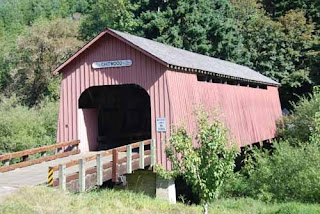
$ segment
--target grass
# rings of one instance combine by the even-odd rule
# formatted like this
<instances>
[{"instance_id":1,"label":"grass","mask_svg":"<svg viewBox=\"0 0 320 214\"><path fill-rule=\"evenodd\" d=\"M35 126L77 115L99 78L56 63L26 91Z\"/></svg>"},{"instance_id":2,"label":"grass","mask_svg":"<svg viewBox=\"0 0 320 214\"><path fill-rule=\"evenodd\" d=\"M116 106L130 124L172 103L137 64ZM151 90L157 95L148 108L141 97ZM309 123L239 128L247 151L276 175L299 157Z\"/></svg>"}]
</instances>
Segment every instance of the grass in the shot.
<instances>
[{"instance_id":1,"label":"grass","mask_svg":"<svg viewBox=\"0 0 320 214\"><path fill-rule=\"evenodd\" d=\"M0 213L7 214L23 213L24 214L34 213L49 214L56 214L73 213L82 214L92 213L96 214L103 213L133 213L167 213L174 214L181 213L186 214L201 213L201 206L189 206L179 203L174 205L158 199L151 198L142 194L133 193L128 191L119 191L109 190L95 191L83 194L77 194L65 193L58 190L44 187L24 187L17 192L9 196L0 206ZM255 200L247 198L241 198L239 199L221 199L217 201L209 206L209 213L220 214L289 214L320 213L320 205L316 204L287 203L279 204L268 204Z\"/></svg>"}]
</instances>

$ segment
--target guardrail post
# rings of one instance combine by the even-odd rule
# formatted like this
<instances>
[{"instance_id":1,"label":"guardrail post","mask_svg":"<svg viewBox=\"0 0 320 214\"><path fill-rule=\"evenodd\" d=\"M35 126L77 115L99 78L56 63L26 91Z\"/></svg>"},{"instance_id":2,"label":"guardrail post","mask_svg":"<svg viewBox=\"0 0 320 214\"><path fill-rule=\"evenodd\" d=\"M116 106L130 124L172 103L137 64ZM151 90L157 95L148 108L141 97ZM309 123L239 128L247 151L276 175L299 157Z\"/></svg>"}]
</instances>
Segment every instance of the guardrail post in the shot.
<instances>
[{"instance_id":1,"label":"guardrail post","mask_svg":"<svg viewBox=\"0 0 320 214\"><path fill-rule=\"evenodd\" d=\"M130 174L132 173L132 147L131 145L127 145L127 163L126 161L127 169L127 173Z\"/></svg>"},{"instance_id":2,"label":"guardrail post","mask_svg":"<svg viewBox=\"0 0 320 214\"><path fill-rule=\"evenodd\" d=\"M85 190L85 182L86 178L85 171L85 160L83 159L79 159L79 190L80 192L84 192Z\"/></svg>"},{"instance_id":3,"label":"guardrail post","mask_svg":"<svg viewBox=\"0 0 320 214\"><path fill-rule=\"evenodd\" d=\"M64 165L60 164L59 167L59 184L60 190L61 188L64 192L66 189L66 165Z\"/></svg>"},{"instance_id":4,"label":"guardrail post","mask_svg":"<svg viewBox=\"0 0 320 214\"><path fill-rule=\"evenodd\" d=\"M151 166L154 166L156 163L156 147L155 142L152 138L151 143L150 148L151 146L150 150L151 148Z\"/></svg>"},{"instance_id":5,"label":"guardrail post","mask_svg":"<svg viewBox=\"0 0 320 214\"><path fill-rule=\"evenodd\" d=\"M118 151L115 149L113 149L112 152L112 159L113 157L112 164L112 180L113 182L117 182L118 176Z\"/></svg>"},{"instance_id":6,"label":"guardrail post","mask_svg":"<svg viewBox=\"0 0 320 214\"><path fill-rule=\"evenodd\" d=\"M103 183L103 169L102 158L102 154L100 153L101 154L97 154L96 157L96 161L97 177L97 185L101 186Z\"/></svg>"},{"instance_id":7,"label":"guardrail post","mask_svg":"<svg viewBox=\"0 0 320 214\"><path fill-rule=\"evenodd\" d=\"M139 169L144 169L144 142L140 142L139 145Z\"/></svg>"},{"instance_id":8,"label":"guardrail post","mask_svg":"<svg viewBox=\"0 0 320 214\"><path fill-rule=\"evenodd\" d=\"M53 167L49 167L48 170L48 186L53 186L53 174L54 172Z\"/></svg>"}]
</instances>

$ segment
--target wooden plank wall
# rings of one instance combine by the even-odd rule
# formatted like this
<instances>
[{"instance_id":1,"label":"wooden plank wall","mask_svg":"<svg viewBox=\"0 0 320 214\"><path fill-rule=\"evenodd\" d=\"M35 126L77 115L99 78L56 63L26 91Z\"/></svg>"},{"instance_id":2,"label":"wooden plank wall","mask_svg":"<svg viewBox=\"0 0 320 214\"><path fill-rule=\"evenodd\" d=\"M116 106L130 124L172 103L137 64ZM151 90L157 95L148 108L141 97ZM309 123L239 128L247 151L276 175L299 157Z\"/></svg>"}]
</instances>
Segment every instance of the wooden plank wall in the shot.
<instances>
[{"instance_id":1,"label":"wooden plank wall","mask_svg":"<svg viewBox=\"0 0 320 214\"><path fill-rule=\"evenodd\" d=\"M218 111L220 118L224 120L228 129L230 130L230 135L234 141L240 147L257 142L274 138L276 133L276 122L281 116L281 109L278 91L278 88L270 86L266 89L262 89L240 86L203 82L199 82L195 74L182 73L168 70L166 73L168 81L168 89L170 92L170 101L172 106L173 123L178 124L184 124L190 130L196 129L195 122L195 118L193 114L195 107L202 103L207 111Z\"/></svg>"},{"instance_id":2,"label":"wooden plank wall","mask_svg":"<svg viewBox=\"0 0 320 214\"><path fill-rule=\"evenodd\" d=\"M58 127L57 140L59 142L68 141L74 139L78 139L78 100L82 92L86 89L92 86L107 85L134 84L140 85L147 91L150 96L151 108L152 138L156 140L157 148L157 162L166 165L165 155L160 153L164 150L164 143L165 133L155 133L155 117L162 117L170 118L170 113L167 89L167 81L165 73L166 67L121 41L109 35L106 35L95 43L64 68L62 72L62 80L60 98L60 106ZM133 63L131 67L92 69L92 63L97 61L120 60L122 59L131 59ZM167 128L169 131L169 122Z\"/></svg>"}]
</instances>

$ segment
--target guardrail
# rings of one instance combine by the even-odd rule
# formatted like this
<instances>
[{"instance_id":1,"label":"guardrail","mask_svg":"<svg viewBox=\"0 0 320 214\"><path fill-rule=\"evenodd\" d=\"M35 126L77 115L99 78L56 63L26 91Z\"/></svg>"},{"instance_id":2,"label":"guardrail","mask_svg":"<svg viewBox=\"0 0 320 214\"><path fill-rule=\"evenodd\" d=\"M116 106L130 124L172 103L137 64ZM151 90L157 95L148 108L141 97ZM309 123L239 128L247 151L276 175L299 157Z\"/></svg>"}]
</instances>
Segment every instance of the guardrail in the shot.
<instances>
[{"instance_id":1,"label":"guardrail","mask_svg":"<svg viewBox=\"0 0 320 214\"><path fill-rule=\"evenodd\" d=\"M25 150L17 152L0 155L0 160L3 164L4 165L0 167L0 172L4 172L36 164L44 162L53 160L71 155L77 154L80 153L78 146L80 142L79 140L72 140L74 141L65 142L37 148ZM61 154L60 152L53 155L50 155L48 157L46 152L54 150L59 150L60 148ZM29 156L32 155L36 154L41 152L40 156L35 159L29 160ZM21 159L22 157L22 163L21 160L17 163L10 164L10 161L12 161L12 159Z\"/></svg>"},{"instance_id":2,"label":"guardrail","mask_svg":"<svg viewBox=\"0 0 320 214\"><path fill-rule=\"evenodd\" d=\"M152 166L156 163L156 159L155 144L153 140L144 140L146 141L139 142L124 146L109 150L103 151L95 155L90 156L76 160L70 161L66 163L53 166L49 167L48 172L48 186L59 186L63 190L67 189L66 184L72 181L78 180L78 187L79 192L84 192L86 189L86 175L96 174L96 181L94 185L101 186L104 181L112 179L113 183L117 181L120 175L125 174L130 174L133 170L138 169L143 169L147 166ZM78 165L78 172L72 174L67 176L66 169ZM85 164L89 162L96 160L96 166L86 169ZM110 160L103 162L103 158L108 156L112 156L112 160ZM54 180L53 175L57 170L59 178ZM139 153L133 153L132 150L139 147ZM126 153L125 157L119 158L119 153ZM150 145L150 149L145 151L145 146Z\"/></svg>"}]
</instances>

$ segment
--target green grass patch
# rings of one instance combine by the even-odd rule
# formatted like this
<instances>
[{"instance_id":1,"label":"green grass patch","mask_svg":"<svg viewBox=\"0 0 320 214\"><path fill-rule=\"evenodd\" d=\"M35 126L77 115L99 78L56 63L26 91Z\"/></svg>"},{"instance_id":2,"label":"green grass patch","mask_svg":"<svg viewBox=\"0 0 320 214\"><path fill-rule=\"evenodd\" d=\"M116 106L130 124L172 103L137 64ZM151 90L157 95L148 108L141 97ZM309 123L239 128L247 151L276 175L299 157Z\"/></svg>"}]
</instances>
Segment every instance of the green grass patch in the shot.
<instances>
[{"instance_id":1,"label":"green grass patch","mask_svg":"<svg viewBox=\"0 0 320 214\"><path fill-rule=\"evenodd\" d=\"M112 213L133 213L168 213L172 214L181 213L186 214L201 213L201 206L190 206L179 203L175 204L170 204L165 201L149 197L144 195L126 191L105 190L92 192L83 194L74 194L62 192L55 189L43 187L25 187L7 197L0 207L0 213L7 214L13 214L17 213L32 214L36 213L47 214L64 214L75 213L80 214L95 213L93 214ZM269 204L248 198L240 198L238 199L222 199L218 200L214 203L210 204L209 209L209 213L220 214L256 214L260 213L271 214L289 214L320 213L320 205L316 204L289 203L273 204Z\"/></svg>"}]
</instances>

